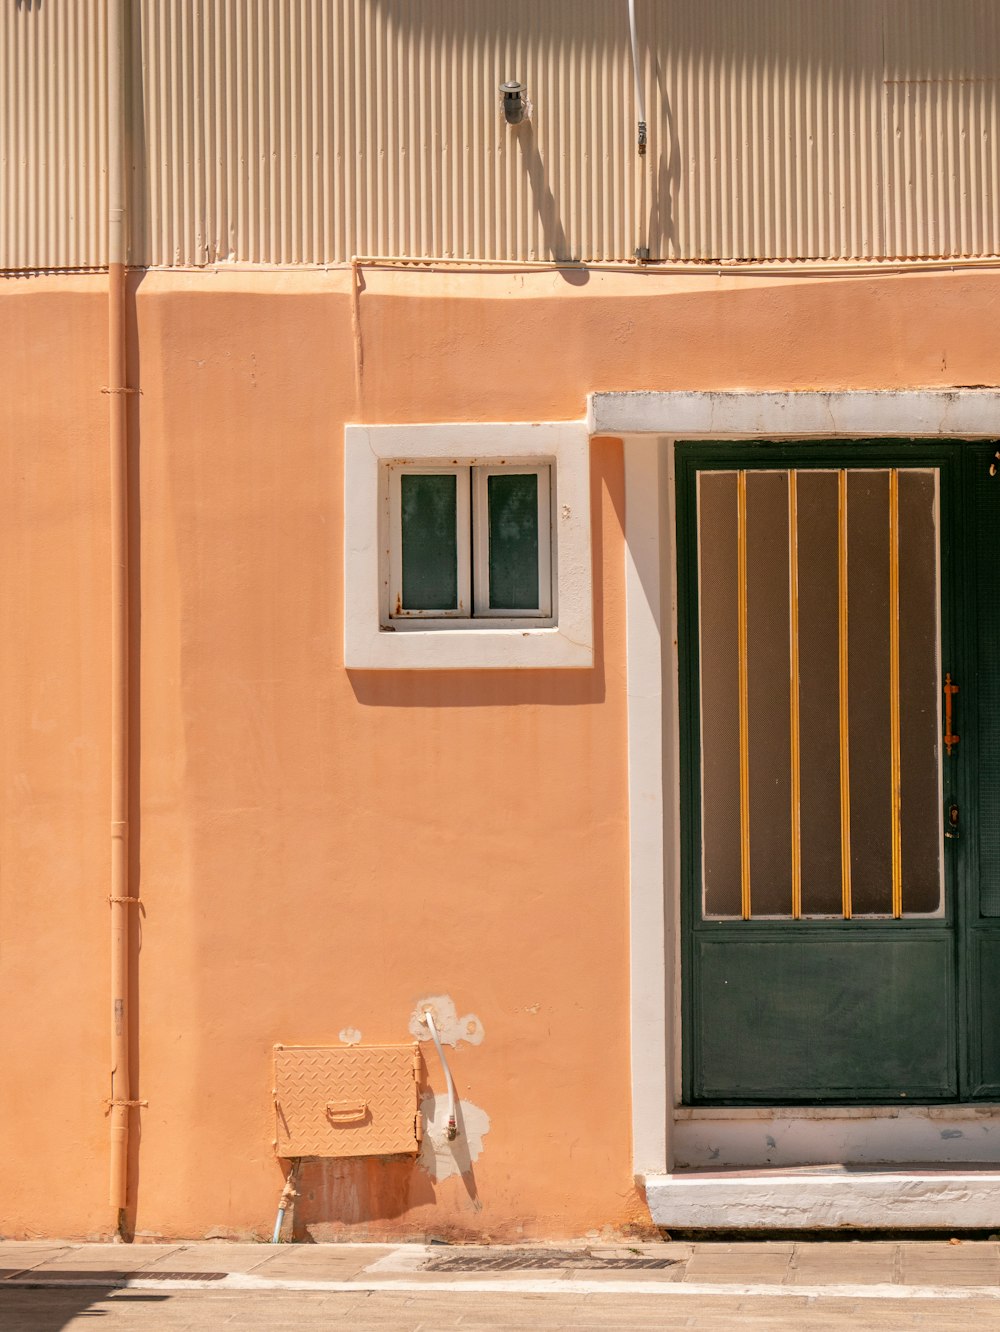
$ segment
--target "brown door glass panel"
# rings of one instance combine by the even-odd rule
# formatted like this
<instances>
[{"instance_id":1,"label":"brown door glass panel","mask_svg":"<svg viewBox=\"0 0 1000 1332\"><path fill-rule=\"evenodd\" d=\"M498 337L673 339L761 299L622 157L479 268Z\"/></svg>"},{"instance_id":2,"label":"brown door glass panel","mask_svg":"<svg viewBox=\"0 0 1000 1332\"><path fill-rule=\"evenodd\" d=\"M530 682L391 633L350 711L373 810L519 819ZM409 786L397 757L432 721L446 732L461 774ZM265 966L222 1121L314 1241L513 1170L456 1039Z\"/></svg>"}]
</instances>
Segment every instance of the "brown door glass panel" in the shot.
<instances>
[{"instance_id":1,"label":"brown door glass panel","mask_svg":"<svg viewBox=\"0 0 1000 1332\"><path fill-rule=\"evenodd\" d=\"M749 751L750 874L752 916L791 914L792 898L789 605L788 478L787 472L747 472L747 652Z\"/></svg>"},{"instance_id":2,"label":"brown door glass panel","mask_svg":"<svg viewBox=\"0 0 1000 1332\"><path fill-rule=\"evenodd\" d=\"M850 470L847 481L848 633L851 892L853 914L892 913L892 821L890 618L890 490L889 471Z\"/></svg>"},{"instance_id":3,"label":"brown door glass panel","mask_svg":"<svg viewBox=\"0 0 1000 1332\"><path fill-rule=\"evenodd\" d=\"M741 908L738 613L737 474L704 472L699 475L699 572L703 863L705 915L740 916Z\"/></svg>"},{"instance_id":4,"label":"brown door glass panel","mask_svg":"<svg viewBox=\"0 0 1000 1332\"><path fill-rule=\"evenodd\" d=\"M849 812L851 914L886 917L893 915L893 771L900 772L901 909L906 915L934 913L941 905L937 480L932 470L899 469L896 519L898 623L893 622L893 523L891 471L859 468L843 472L846 506L840 515L840 472L795 470L795 528L790 525L789 472L702 473L699 479L699 536L704 910L707 917L741 916L741 835L748 831L750 906L753 917L792 916L796 836L801 867L801 911L804 916L842 916L844 900L841 809L843 764ZM740 607L739 476L745 483L745 636L747 778L742 812L740 773ZM840 632L846 616L847 736L841 734ZM898 649L899 753L893 755L894 627ZM791 719L793 658L798 674L798 749ZM797 822L791 806L796 767L800 794ZM846 584L841 585L841 540L846 541ZM793 595L799 631L793 643Z\"/></svg>"},{"instance_id":5,"label":"brown door glass panel","mask_svg":"<svg viewBox=\"0 0 1000 1332\"><path fill-rule=\"evenodd\" d=\"M800 471L796 473L798 529L799 661L800 809L803 915L841 915L842 904L840 820L840 779L838 635L838 474L833 471Z\"/></svg>"},{"instance_id":6,"label":"brown door glass panel","mask_svg":"<svg viewBox=\"0 0 1000 1332\"><path fill-rule=\"evenodd\" d=\"M901 469L899 476L900 723L901 737L901 829L903 908L906 913L934 913L941 905L941 798L939 784L939 683L937 610L938 588L936 509L936 472Z\"/></svg>"}]
</instances>

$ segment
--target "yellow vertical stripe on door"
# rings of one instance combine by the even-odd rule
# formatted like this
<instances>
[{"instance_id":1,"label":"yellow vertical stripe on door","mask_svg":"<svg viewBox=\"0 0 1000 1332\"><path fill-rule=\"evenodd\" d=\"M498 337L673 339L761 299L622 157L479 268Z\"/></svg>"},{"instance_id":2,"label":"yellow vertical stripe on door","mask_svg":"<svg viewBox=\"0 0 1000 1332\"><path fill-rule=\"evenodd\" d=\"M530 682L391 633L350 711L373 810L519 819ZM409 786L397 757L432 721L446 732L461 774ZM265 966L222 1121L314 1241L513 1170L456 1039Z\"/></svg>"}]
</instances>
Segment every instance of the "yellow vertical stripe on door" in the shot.
<instances>
[{"instance_id":1,"label":"yellow vertical stripe on door","mask_svg":"<svg viewBox=\"0 0 1000 1332\"><path fill-rule=\"evenodd\" d=\"M741 916L747 920L751 915L750 841L749 740L747 634L748 603L747 592L747 474L741 470L738 474L738 621L740 810L741 886Z\"/></svg>"},{"instance_id":2,"label":"yellow vertical stripe on door","mask_svg":"<svg viewBox=\"0 0 1000 1332\"><path fill-rule=\"evenodd\" d=\"M797 473L791 469L788 474L789 536L789 593L790 615L789 649L790 653L790 702L791 824L792 918L799 919L802 913L801 801L799 673L800 669L799 640L798 518L797 501Z\"/></svg>"},{"instance_id":3,"label":"yellow vertical stripe on door","mask_svg":"<svg viewBox=\"0 0 1000 1332\"><path fill-rule=\"evenodd\" d=\"M839 718L840 764L840 806L842 885L842 914L845 919L850 919L852 914L850 822L849 686L848 647L848 512L847 471L842 469L838 473L838 559L839 565L838 594Z\"/></svg>"}]
</instances>

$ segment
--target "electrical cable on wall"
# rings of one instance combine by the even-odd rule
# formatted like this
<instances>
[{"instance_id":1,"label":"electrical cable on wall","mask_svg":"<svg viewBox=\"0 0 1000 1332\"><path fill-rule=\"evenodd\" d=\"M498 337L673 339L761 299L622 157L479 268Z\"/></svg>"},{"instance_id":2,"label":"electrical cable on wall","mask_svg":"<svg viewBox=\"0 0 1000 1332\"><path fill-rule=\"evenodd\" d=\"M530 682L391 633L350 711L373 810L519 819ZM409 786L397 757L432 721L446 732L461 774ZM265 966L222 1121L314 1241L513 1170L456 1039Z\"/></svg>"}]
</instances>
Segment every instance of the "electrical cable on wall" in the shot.
<instances>
[{"instance_id":1,"label":"electrical cable on wall","mask_svg":"<svg viewBox=\"0 0 1000 1332\"><path fill-rule=\"evenodd\" d=\"M636 104L638 116L637 131L637 148L640 159L639 180L639 196L637 204L638 230L638 242L634 253L637 261L644 264L650 260L650 251L646 236L646 171L647 127L645 97L641 72L635 6L635 0L628 0L629 21Z\"/></svg>"},{"instance_id":2,"label":"electrical cable on wall","mask_svg":"<svg viewBox=\"0 0 1000 1332\"><path fill-rule=\"evenodd\" d=\"M448 1140L453 1140L457 1137L456 1096L454 1082L441 1044L432 1012L428 1009L424 1015L426 1024L432 1036L445 1076L448 1095L448 1107L447 1136Z\"/></svg>"},{"instance_id":3,"label":"electrical cable on wall","mask_svg":"<svg viewBox=\"0 0 1000 1332\"><path fill-rule=\"evenodd\" d=\"M647 129L645 99L640 70L636 19L635 12L635 0L629 0L629 18L633 71L634 75L636 102L638 113L637 140L638 151L641 156L645 156L647 143Z\"/></svg>"}]
</instances>

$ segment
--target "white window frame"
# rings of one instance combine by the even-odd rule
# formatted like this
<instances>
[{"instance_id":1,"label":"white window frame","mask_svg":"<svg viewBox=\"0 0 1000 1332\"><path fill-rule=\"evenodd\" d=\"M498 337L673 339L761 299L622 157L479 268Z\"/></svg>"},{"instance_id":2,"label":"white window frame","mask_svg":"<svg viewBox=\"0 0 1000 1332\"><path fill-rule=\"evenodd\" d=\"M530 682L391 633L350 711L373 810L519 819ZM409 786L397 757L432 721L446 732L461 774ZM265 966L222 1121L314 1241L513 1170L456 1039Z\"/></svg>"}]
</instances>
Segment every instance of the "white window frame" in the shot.
<instances>
[{"instance_id":1,"label":"white window frame","mask_svg":"<svg viewBox=\"0 0 1000 1332\"><path fill-rule=\"evenodd\" d=\"M551 462L547 461L536 465L479 465L472 470L474 575L474 615L481 618L538 619L549 620L552 616L552 505ZM488 478L499 475L534 475L538 478L537 499L539 604L536 608L496 609L490 607Z\"/></svg>"},{"instance_id":2,"label":"white window frame","mask_svg":"<svg viewBox=\"0 0 1000 1332\"><path fill-rule=\"evenodd\" d=\"M589 435L584 421L548 423L457 423L345 427L344 572L344 661L349 670L444 669L592 668L594 659ZM389 477L402 466L438 471L455 467L511 469L549 467L551 528L549 584L552 599L548 617L502 613L465 618L444 614L388 617L392 581L390 492Z\"/></svg>"},{"instance_id":3,"label":"white window frame","mask_svg":"<svg viewBox=\"0 0 1000 1332\"><path fill-rule=\"evenodd\" d=\"M388 578L380 610L382 627L409 633L413 626L406 622L448 620L451 627L480 628L483 619L493 620L498 627L517 628L525 619L554 624L552 588L552 498L555 487L551 484L552 460L547 458L532 465L459 464L449 461L420 465L398 461L385 465L381 499L386 515L384 546L388 555ZM402 588L402 476L407 475L456 475L457 608L453 609L420 609L403 607ZM537 608L491 608L489 604L489 542L488 477L505 474L534 475L538 478L538 555L539 601Z\"/></svg>"},{"instance_id":4,"label":"white window frame","mask_svg":"<svg viewBox=\"0 0 1000 1332\"><path fill-rule=\"evenodd\" d=\"M472 566L470 532L470 473L467 467L444 463L424 466L390 464L386 469L386 488L383 503L388 503L388 558L389 564L388 599L383 611L385 621L412 619L467 619L471 600ZM453 609L406 609L402 603L402 524L401 479L403 475L456 475L457 608Z\"/></svg>"}]
</instances>

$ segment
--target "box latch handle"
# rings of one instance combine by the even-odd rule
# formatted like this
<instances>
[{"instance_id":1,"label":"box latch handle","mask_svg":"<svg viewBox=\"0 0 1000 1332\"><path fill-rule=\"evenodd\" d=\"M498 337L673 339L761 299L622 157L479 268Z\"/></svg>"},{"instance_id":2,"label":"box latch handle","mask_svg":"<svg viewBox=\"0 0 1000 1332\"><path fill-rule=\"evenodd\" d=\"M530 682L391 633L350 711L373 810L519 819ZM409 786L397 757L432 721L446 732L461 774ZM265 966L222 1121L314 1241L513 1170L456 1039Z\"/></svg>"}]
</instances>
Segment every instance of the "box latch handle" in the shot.
<instances>
[{"instance_id":1,"label":"box latch handle","mask_svg":"<svg viewBox=\"0 0 1000 1332\"><path fill-rule=\"evenodd\" d=\"M326 1115L334 1124L345 1124L362 1121L366 1118L368 1111L368 1105L366 1101L331 1101L326 1104Z\"/></svg>"}]
</instances>

